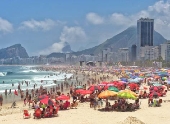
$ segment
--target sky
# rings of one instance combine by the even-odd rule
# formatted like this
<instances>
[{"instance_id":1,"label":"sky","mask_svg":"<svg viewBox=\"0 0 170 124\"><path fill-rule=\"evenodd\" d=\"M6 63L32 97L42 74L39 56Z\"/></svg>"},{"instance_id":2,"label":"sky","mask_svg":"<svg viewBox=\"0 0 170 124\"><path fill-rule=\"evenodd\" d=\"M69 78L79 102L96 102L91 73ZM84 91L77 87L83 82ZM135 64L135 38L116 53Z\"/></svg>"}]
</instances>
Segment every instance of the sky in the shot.
<instances>
[{"instance_id":1,"label":"sky","mask_svg":"<svg viewBox=\"0 0 170 124\"><path fill-rule=\"evenodd\" d=\"M170 39L170 0L49 0L0 0L0 48L5 48L12 45L20 43L28 52L29 56L38 55L47 55L53 52L61 52L65 42L69 43L73 51L77 51L95 46L103 42L126 29L131 26L136 26L137 22L141 17L146 18L146 17L154 19L154 29L161 34L167 39Z\"/></svg>"}]
</instances>

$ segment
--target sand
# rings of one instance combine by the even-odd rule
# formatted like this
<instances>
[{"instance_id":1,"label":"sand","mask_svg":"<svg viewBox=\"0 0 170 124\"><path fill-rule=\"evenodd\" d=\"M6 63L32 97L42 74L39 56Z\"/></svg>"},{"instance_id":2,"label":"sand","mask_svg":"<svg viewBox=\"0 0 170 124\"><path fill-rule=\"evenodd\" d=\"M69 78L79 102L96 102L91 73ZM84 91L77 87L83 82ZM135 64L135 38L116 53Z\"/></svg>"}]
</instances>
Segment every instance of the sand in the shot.
<instances>
[{"instance_id":1,"label":"sand","mask_svg":"<svg viewBox=\"0 0 170 124\"><path fill-rule=\"evenodd\" d=\"M32 116L34 111L27 106L23 108L23 102L17 102L17 104L18 108L13 108L15 109L7 108L11 106L11 103L3 105L2 110L0 106L0 124L25 124L23 123L32 124L49 124L47 123L56 124L54 123L63 124L169 124L170 122L169 112L170 108L170 102L164 102L164 100L170 100L170 92L168 92L166 97L161 97L163 100L161 107L148 107L148 103L147 105L148 100L146 99L140 99L141 103L140 109L137 110L132 112L115 112L117 111L107 112L103 111L95 110L94 109L89 107L89 103L79 103L77 109L61 110L58 117L47 118L37 119L33 119L33 115L30 119L23 119L23 111L24 109L28 109ZM133 100L128 100L129 102L133 102ZM112 104L115 101L111 101Z\"/></svg>"}]
</instances>

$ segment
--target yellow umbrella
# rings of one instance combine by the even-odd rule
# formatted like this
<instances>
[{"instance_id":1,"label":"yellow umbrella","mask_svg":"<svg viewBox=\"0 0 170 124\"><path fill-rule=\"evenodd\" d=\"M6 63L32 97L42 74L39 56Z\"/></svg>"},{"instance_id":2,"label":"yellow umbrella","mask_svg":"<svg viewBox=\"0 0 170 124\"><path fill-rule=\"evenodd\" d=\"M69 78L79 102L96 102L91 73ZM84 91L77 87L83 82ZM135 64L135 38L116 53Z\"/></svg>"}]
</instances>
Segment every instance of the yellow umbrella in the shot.
<instances>
[{"instance_id":1,"label":"yellow umbrella","mask_svg":"<svg viewBox=\"0 0 170 124\"><path fill-rule=\"evenodd\" d=\"M127 90L122 90L118 92L127 92L135 96L136 98L138 95L136 93L130 90L126 89Z\"/></svg>"},{"instance_id":2,"label":"yellow umbrella","mask_svg":"<svg viewBox=\"0 0 170 124\"><path fill-rule=\"evenodd\" d=\"M100 98L106 98L112 96L116 96L117 94L117 92L106 90L102 92L97 96Z\"/></svg>"}]
</instances>

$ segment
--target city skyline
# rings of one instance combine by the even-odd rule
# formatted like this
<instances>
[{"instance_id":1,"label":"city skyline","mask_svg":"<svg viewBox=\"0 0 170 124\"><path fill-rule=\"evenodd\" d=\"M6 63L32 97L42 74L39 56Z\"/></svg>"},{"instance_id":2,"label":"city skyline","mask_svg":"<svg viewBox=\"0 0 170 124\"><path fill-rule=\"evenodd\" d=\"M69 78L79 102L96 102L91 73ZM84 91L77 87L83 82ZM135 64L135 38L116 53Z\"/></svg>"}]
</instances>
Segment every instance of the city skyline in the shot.
<instances>
[{"instance_id":1,"label":"city skyline","mask_svg":"<svg viewBox=\"0 0 170 124\"><path fill-rule=\"evenodd\" d=\"M0 39L1 47L4 48L10 46L14 44L21 43L27 50L30 55L34 55L44 53L57 52L61 51L62 46L65 41L69 43L74 51L76 51L80 49L92 47L99 44L112 37L118 33L124 30L130 26L136 25L136 20L142 17L144 18L147 17L155 19L155 30L162 34L165 38L170 39L168 34L169 26L170 1L163 0L159 1L155 0L146 1L148 0L141 1L137 1L133 0L129 1L119 1L117 0L113 1L109 0L106 2L96 0L92 2L87 0L88 1L79 1L75 0L72 2L66 0L62 2L60 1L54 1L50 2L45 0L39 1L19 1L12 2L6 1L0 2Z\"/></svg>"}]
</instances>

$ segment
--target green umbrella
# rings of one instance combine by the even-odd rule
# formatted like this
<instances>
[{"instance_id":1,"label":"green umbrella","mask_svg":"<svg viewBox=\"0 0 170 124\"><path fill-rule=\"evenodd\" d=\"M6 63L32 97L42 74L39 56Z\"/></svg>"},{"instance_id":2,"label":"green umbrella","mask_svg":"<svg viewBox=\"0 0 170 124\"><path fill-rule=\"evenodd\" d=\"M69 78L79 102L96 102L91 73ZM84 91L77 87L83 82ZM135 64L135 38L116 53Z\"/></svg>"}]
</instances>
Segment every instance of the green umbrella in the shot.
<instances>
[{"instance_id":1,"label":"green umbrella","mask_svg":"<svg viewBox=\"0 0 170 124\"><path fill-rule=\"evenodd\" d=\"M78 86L74 89L83 89L83 86Z\"/></svg>"},{"instance_id":2,"label":"green umbrella","mask_svg":"<svg viewBox=\"0 0 170 124\"><path fill-rule=\"evenodd\" d=\"M158 83L154 83L153 86L162 86L162 84Z\"/></svg>"},{"instance_id":3,"label":"green umbrella","mask_svg":"<svg viewBox=\"0 0 170 124\"><path fill-rule=\"evenodd\" d=\"M133 100L137 99L134 95L128 92L119 92L117 96L120 98L129 99L133 99Z\"/></svg>"},{"instance_id":4,"label":"green umbrella","mask_svg":"<svg viewBox=\"0 0 170 124\"><path fill-rule=\"evenodd\" d=\"M107 89L111 91L120 92L118 91L120 90L115 87L111 86Z\"/></svg>"}]
</instances>

